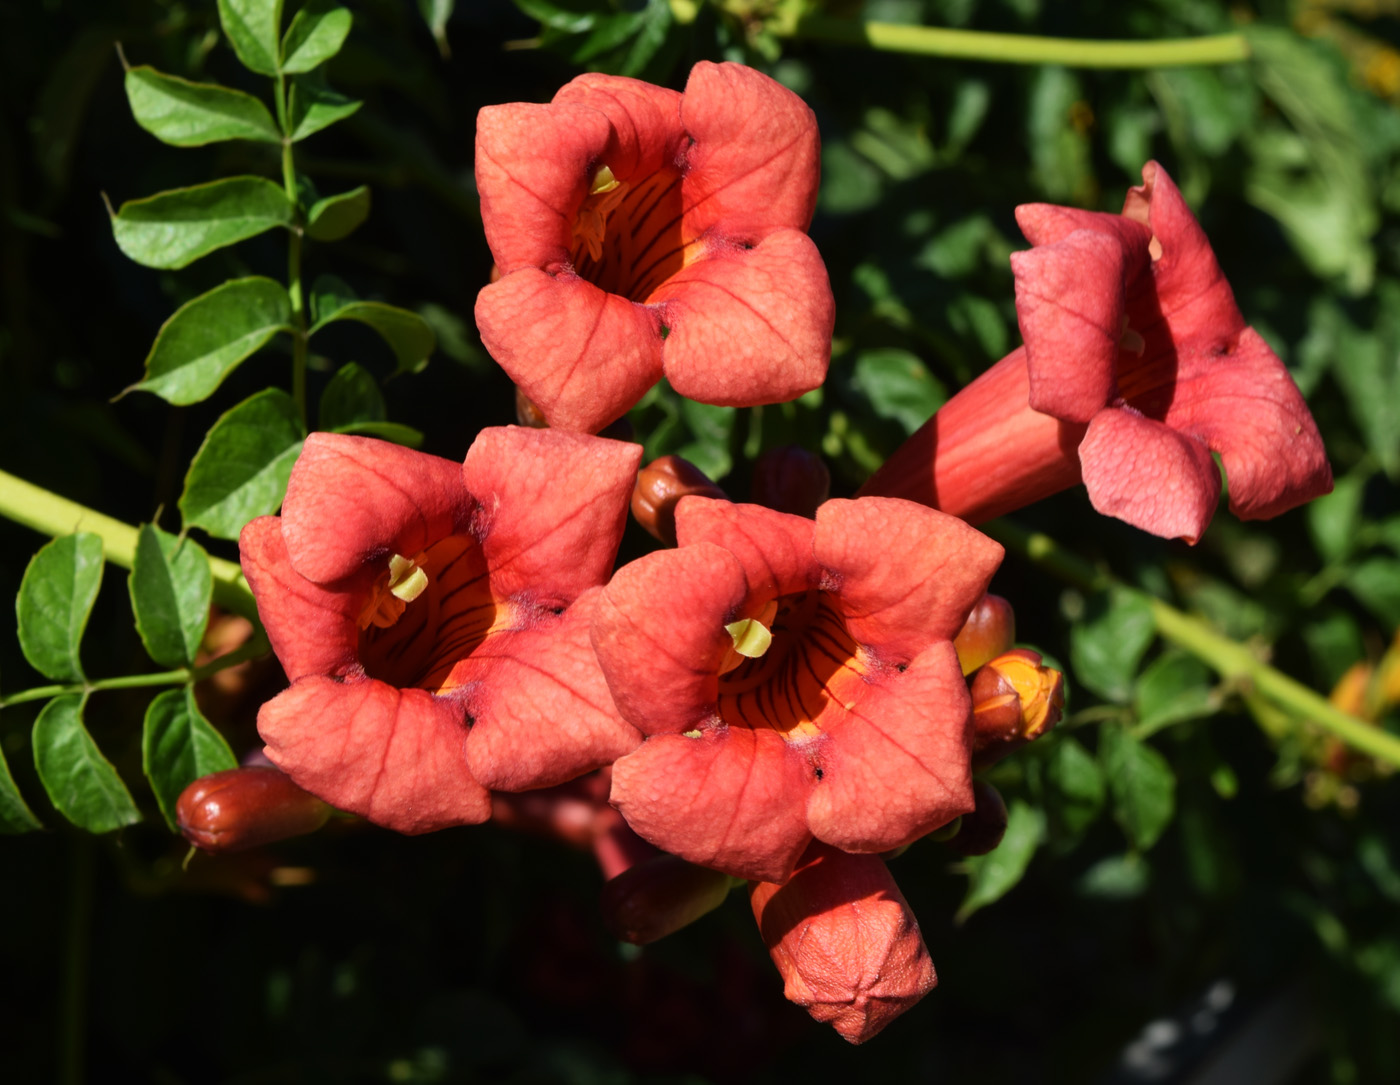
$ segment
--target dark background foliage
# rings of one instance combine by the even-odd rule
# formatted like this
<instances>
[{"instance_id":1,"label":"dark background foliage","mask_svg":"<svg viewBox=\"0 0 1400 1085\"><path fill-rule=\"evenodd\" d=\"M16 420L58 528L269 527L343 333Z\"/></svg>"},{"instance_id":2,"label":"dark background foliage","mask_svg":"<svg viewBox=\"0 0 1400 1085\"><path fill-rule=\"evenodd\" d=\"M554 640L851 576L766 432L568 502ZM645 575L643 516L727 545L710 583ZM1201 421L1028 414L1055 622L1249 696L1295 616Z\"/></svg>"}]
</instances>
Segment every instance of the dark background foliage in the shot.
<instances>
[{"instance_id":1,"label":"dark background foliage","mask_svg":"<svg viewBox=\"0 0 1400 1085\"><path fill-rule=\"evenodd\" d=\"M1069 666L1070 716L1055 735L999 767L994 777L1022 821L1000 864L962 868L934 843L921 842L892 866L922 925L942 984L868 1047L854 1049L786 1003L740 894L696 927L641 951L612 942L596 917L597 871L590 857L486 825L407 840L353 822L239 858L195 858L187 871L140 778L140 729L150 690L95 694L87 723L147 814L142 824L99 838L72 829L45 803L28 754L33 704L0 714L0 740L20 789L49 830L0 841L0 1009L5 1080L204 1082L669 1082L886 1079L965 1081L1379 1081L1400 1078L1400 843L1395 779L1133 629L1137 616L1011 556L994 587L1016 604L1020 637ZM486 103L545 100L578 71L598 67L680 87L694 59L747 59L805 96L822 124L824 180L813 234L828 264L839 308L829 384L795 404L746 412L695 406L659 390L632 415L649 455L681 450L742 498L756 453L793 440L826 455L838 494L849 494L946 396L1018 343L1007 254L1020 245L1012 210L1037 199L1114 210L1149 156L1163 162L1198 212L1247 316L1289 363L1315 410L1339 482L1335 495L1271 523L1241 525L1222 512L1198 548L1154 539L1094 514L1079 491L1023 511L1016 520L1251 643L1272 644L1275 665L1325 694L1355 661L1380 658L1400 624L1400 509L1400 4L1220 4L1194 0L1056 5L1034 0L883 0L825 5L829 15L1072 37L1148 39L1248 30L1257 56L1252 64L1142 72L1083 71L901 56L771 34L762 4L605 0L473 0L456 4L358 0L349 44L327 67L333 85L367 102L357 116L298 145L298 165L324 193L370 184L373 214L346 242L307 248L307 278L331 270L361 293L421 313L437 331L438 351L423 372L397 375L384 344L359 326L315 342L312 401L338 365L356 360L382 381L390 418L423 431L426 450L459 460L480 427L514 421L513 387L479 347L470 307L490 268L471 179L474 114ZM276 151L240 141L185 151L163 146L132 122L115 41L131 63L265 94L220 37L214 0L0 0L0 468L133 524L154 520L173 530L184 470L219 414L265 385L286 386L289 356L272 347L248 360L210 400L182 409L124 388L138 380L155 332L178 305L233 276L285 274L286 243L278 230L173 272L135 266L115 246L104 205L237 172L278 177ZM109 568L83 650L90 675L145 670L120 575ZM239 754L255 746L255 706L278 688L275 662L205 708ZM1131 781L1104 775L1102 730L1132 724L1150 745ZM0 585L16 590L39 536L12 524L0 529ZM4 693L38 684L11 638L0 641ZM1244 1055L1250 1073L1209 1079L1209 1061ZM954 922L971 886L989 905ZM440 43L428 29L432 12L449 13Z\"/></svg>"}]
</instances>

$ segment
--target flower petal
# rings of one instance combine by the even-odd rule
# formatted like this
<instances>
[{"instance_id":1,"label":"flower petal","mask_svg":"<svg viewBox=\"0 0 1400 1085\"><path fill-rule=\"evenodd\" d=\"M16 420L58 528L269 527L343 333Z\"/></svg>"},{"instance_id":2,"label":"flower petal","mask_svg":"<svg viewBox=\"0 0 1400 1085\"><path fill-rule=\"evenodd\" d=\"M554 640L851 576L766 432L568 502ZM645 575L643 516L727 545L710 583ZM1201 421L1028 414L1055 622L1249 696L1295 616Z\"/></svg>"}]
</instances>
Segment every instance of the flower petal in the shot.
<instances>
[{"instance_id":1,"label":"flower petal","mask_svg":"<svg viewBox=\"0 0 1400 1085\"><path fill-rule=\"evenodd\" d=\"M861 645L874 649L886 664L907 662L935 639L950 641L984 593L1003 556L1003 548L957 518L904 500L866 496L856 500L831 500L818 509L814 547L818 562L832 575L848 633Z\"/></svg>"},{"instance_id":2,"label":"flower petal","mask_svg":"<svg viewBox=\"0 0 1400 1085\"><path fill-rule=\"evenodd\" d=\"M710 244L705 256L680 269L651 295L650 302L659 305L666 336L661 354L666 376L677 393L704 403L747 406L788 401L822 384L828 368L835 307L824 264L811 239L797 231L785 230L771 233L751 249Z\"/></svg>"},{"instance_id":3,"label":"flower petal","mask_svg":"<svg viewBox=\"0 0 1400 1085\"><path fill-rule=\"evenodd\" d=\"M653 735L637 750L614 764L611 800L638 834L670 853L733 876L766 881L785 881L811 838L802 815L804 793L810 785L808 763L774 731L739 728L706 729L699 736Z\"/></svg>"},{"instance_id":4,"label":"flower petal","mask_svg":"<svg viewBox=\"0 0 1400 1085\"><path fill-rule=\"evenodd\" d=\"M538 430L512 426L483 429L472 444L461 470L465 487L479 503L478 529L491 574L492 590L501 598L524 595L539 606L567 605L589 588L608 581L625 525L631 492L642 453L641 445L555 430Z\"/></svg>"},{"instance_id":5,"label":"flower petal","mask_svg":"<svg viewBox=\"0 0 1400 1085\"><path fill-rule=\"evenodd\" d=\"M1033 409L1072 422L1088 422L1115 394L1115 370L1126 313L1127 260L1147 266L1146 236L1139 237L1136 251L1126 251L1114 234L1078 229L1055 242L1012 255L1018 321L1025 343L1029 377L1029 403Z\"/></svg>"},{"instance_id":6,"label":"flower petal","mask_svg":"<svg viewBox=\"0 0 1400 1085\"><path fill-rule=\"evenodd\" d=\"M724 624L734 620L746 601L746 574L737 559L724 548L702 542L676 550L653 552L619 569L605 589L592 621L592 642L615 702L622 716L645 734L679 733L710 722L716 715L718 699L718 668L733 641Z\"/></svg>"},{"instance_id":7,"label":"flower petal","mask_svg":"<svg viewBox=\"0 0 1400 1085\"><path fill-rule=\"evenodd\" d=\"M624 414L662 375L662 345L660 319L655 311L603 291L569 271L551 275L537 268L523 267L480 291L474 312L484 345L528 398L538 406L551 426L594 433Z\"/></svg>"},{"instance_id":8,"label":"flower petal","mask_svg":"<svg viewBox=\"0 0 1400 1085\"><path fill-rule=\"evenodd\" d=\"M806 231L814 212L820 177L820 144L815 114L797 95L758 71L740 64L699 62L692 69L681 104L682 125L694 141L685 157L686 236L696 237L715 227L727 238L754 243L780 227Z\"/></svg>"},{"instance_id":9,"label":"flower petal","mask_svg":"<svg viewBox=\"0 0 1400 1085\"><path fill-rule=\"evenodd\" d=\"M627 77L590 73L574 78L554 96L553 103L591 107L603 114L611 126L611 136L599 155L598 162L607 166L618 181L628 183L635 177L650 174L662 166L673 164L686 139L680 118L681 96L678 92Z\"/></svg>"},{"instance_id":10,"label":"flower petal","mask_svg":"<svg viewBox=\"0 0 1400 1085\"><path fill-rule=\"evenodd\" d=\"M744 569L751 603L819 587L821 571L813 553L814 522L803 517L779 513L761 506L697 497L683 498L676 510L677 542L682 548L705 540L723 547L736 557Z\"/></svg>"},{"instance_id":11,"label":"flower petal","mask_svg":"<svg viewBox=\"0 0 1400 1085\"><path fill-rule=\"evenodd\" d=\"M830 732L820 758L823 777L813 789L807 807L808 822L815 837L850 852L879 852L902 846L974 808L970 762L971 702L952 644L941 641L911 661L905 671L871 682L844 722Z\"/></svg>"},{"instance_id":12,"label":"flower petal","mask_svg":"<svg viewBox=\"0 0 1400 1085\"><path fill-rule=\"evenodd\" d=\"M356 813L381 826L411 834L485 821L491 814L490 794L470 775L465 755L464 710L460 702L436 697L419 689L399 690L373 679L341 682L329 677L304 677L262 707L257 723L269 758L302 787L341 809Z\"/></svg>"},{"instance_id":13,"label":"flower petal","mask_svg":"<svg viewBox=\"0 0 1400 1085\"><path fill-rule=\"evenodd\" d=\"M345 674L358 668L358 615L364 601L359 592L326 590L297 573L292 567L279 517L264 515L246 524L240 535L240 554L243 571L257 600L259 613L270 642L290 682L311 674Z\"/></svg>"},{"instance_id":14,"label":"flower petal","mask_svg":"<svg viewBox=\"0 0 1400 1085\"><path fill-rule=\"evenodd\" d=\"M557 270L568 262L574 221L587 191L591 174L613 134L607 116L593 108L578 105L513 103L482 108L477 117L475 169L484 229L491 252L502 276L528 266Z\"/></svg>"},{"instance_id":15,"label":"flower petal","mask_svg":"<svg viewBox=\"0 0 1400 1085\"><path fill-rule=\"evenodd\" d=\"M466 524L473 508L470 496L462 485L459 464L381 440L321 432L310 434L292 471L282 514L282 530L294 569L316 583L328 583L360 571L363 566L386 552L412 556Z\"/></svg>"},{"instance_id":16,"label":"flower petal","mask_svg":"<svg viewBox=\"0 0 1400 1085\"><path fill-rule=\"evenodd\" d=\"M1278 357L1252 328L1245 328L1226 356L1184 354L1181 358L1173 398L1164 421L1175 429L1200 437L1213 451L1220 452L1229 486L1230 510L1242 519L1269 519L1332 490L1331 471L1318 429L1296 385Z\"/></svg>"},{"instance_id":17,"label":"flower petal","mask_svg":"<svg viewBox=\"0 0 1400 1085\"><path fill-rule=\"evenodd\" d=\"M638 747L642 735L617 714L588 636L599 588L580 597L558 620L530 630L500 633L488 639L473 656L490 666L489 676L468 695L473 721L467 740L467 758L473 775L492 790L517 791L556 785L608 764Z\"/></svg>"},{"instance_id":18,"label":"flower petal","mask_svg":"<svg viewBox=\"0 0 1400 1085\"><path fill-rule=\"evenodd\" d=\"M1180 538L1194 544L1211 521L1220 493L1219 472L1204 442L1129 409L1112 408L1102 411L1090 424L1080 450L1083 475L1090 500L1096 510L1164 538Z\"/></svg>"}]
</instances>

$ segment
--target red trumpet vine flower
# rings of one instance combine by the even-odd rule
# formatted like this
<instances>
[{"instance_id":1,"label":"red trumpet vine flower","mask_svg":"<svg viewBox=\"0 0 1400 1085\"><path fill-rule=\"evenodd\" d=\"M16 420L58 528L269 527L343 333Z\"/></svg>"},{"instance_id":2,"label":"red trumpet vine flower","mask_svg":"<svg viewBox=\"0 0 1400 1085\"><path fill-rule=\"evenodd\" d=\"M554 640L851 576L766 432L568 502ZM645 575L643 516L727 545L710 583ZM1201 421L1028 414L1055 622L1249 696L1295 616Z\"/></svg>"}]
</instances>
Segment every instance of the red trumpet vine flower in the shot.
<instances>
[{"instance_id":1,"label":"red trumpet vine flower","mask_svg":"<svg viewBox=\"0 0 1400 1085\"><path fill-rule=\"evenodd\" d=\"M598 589L611 573L641 448L577 434L506 427L481 431L462 465L380 441L325 433L312 434L293 469L281 517L261 517L245 527L240 540L242 563L271 642L292 685L262 708L258 721L268 757L309 792L384 826L410 833L487 820L492 810L487 789L520 790L558 783L610 762L636 745L640 736L616 714L589 644L589 625Z\"/></svg>"},{"instance_id":2,"label":"red trumpet vine flower","mask_svg":"<svg viewBox=\"0 0 1400 1085\"><path fill-rule=\"evenodd\" d=\"M812 520L763 508L691 496L677 507L678 549L651 553L616 572L595 613L592 640L618 709L647 739L613 766L612 800L639 834L670 853L738 877L782 883L814 837L848 851L875 853L902 846L972 808L969 696L952 642L1001 560L1002 548L958 520L904 501L877 498L827 501Z\"/></svg>"},{"instance_id":3,"label":"red trumpet vine flower","mask_svg":"<svg viewBox=\"0 0 1400 1085\"><path fill-rule=\"evenodd\" d=\"M807 1009L815 1020L830 1023L848 1042L865 1043L937 985L937 976L917 922L884 862L874 855L853 855L814 841L793 875L783 884L752 882L749 891L755 919L785 984L784 996Z\"/></svg>"},{"instance_id":4,"label":"red trumpet vine flower","mask_svg":"<svg viewBox=\"0 0 1400 1085\"><path fill-rule=\"evenodd\" d=\"M1165 170L1149 161L1142 185L1129 190L1121 216L1048 205L1024 205L1016 215L1033 249L1011 256L1023 345L954 397L881 468L861 492L911 498L980 523L1082 481L1095 508L1155 534L1196 542L1212 517L1222 487L1212 453L1219 453L1229 482L1231 510L1243 519L1270 518L1331 490L1332 478L1319 433L1301 395L1281 361L1244 319L1203 232Z\"/></svg>"},{"instance_id":5,"label":"red trumpet vine flower","mask_svg":"<svg viewBox=\"0 0 1400 1085\"><path fill-rule=\"evenodd\" d=\"M829 359L835 308L824 264L807 233L819 185L819 139L814 115L801 99L768 77L738 64L701 62L692 71L684 94L623 77L589 74L567 83L548 105L517 103L484 108L478 116L476 166L484 229L500 276L477 297L476 318L484 344L552 426L595 432L627 411L663 374L680 394L710 404L753 405L790 400L822 383Z\"/></svg>"}]
</instances>

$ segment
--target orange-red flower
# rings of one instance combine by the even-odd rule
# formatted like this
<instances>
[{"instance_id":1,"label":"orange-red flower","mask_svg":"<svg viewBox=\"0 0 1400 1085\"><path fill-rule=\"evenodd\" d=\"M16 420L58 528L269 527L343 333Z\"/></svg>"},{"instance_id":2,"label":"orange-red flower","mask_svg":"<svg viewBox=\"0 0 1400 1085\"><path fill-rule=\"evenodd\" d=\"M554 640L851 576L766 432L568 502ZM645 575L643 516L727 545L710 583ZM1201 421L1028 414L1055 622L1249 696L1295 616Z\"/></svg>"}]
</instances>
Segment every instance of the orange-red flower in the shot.
<instances>
[{"instance_id":1,"label":"orange-red flower","mask_svg":"<svg viewBox=\"0 0 1400 1085\"><path fill-rule=\"evenodd\" d=\"M785 983L784 996L805 1008L817 1021L828 1022L847 1040L858 1045L871 1038L916 1003L937 984L937 976L915 918L884 862L878 856L849 854L819 843L811 844L794 874L783 884L751 882L750 900L760 932Z\"/></svg>"},{"instance_id":2,"label":"orange-red flower","mask_svg":"<svg viewBox=\"0 0 1400 1085\"><path fill-rule=\"evenodd\" d=\"M693 68L684 94L623 77L585 74L563 87L548 105L517 103L483 108L477 120L476 172L486 235L501 277L479 294L475 314L484 344L552 426L595 432L627 411L663 375L686 397L713 404L750 405L790 400L822 383L829 359L834 307L824 263L805 232L813 215L819 180L819 139L814 115L801 99L768 77L738 64L701 62Z\"/></svg>"},{"instance_id":3,"label":"orange-red flower","mask_svg":"<svg viewBox=\"0 0 1400 1085\"><path fill-rule=\"evenodd\" d=\"M686 496L677 509L678 549L653 553L620 569L604 591L593 622L593 642L619 712L648 737L639 749L616 762L611 797L638 834L673 854L735 876L773 882L785 881L813 837L853 852L879 852L902 846L971 808L969 693L951 643L1003 556L1000 547L954 518L897 499L829 500L812 520L750 505Z\"/></svg>"},{"instance_id":4,"label":"orange-red flower","mask_svg":"<svg viewBox=\"0 0 1400 1085\"><path fill-rule=\"evenodd\" d=\"M282 516L256 519L241 534L242 561L271 642L293 685L261 708L258 725L270 759L309 792L389 828L416 833L490 817L489 789L518 790L559 783L609 762L637 744L638 734L616 714L589 644L589 624L598 588L610 575L640 454L639 446L562 432L506 428L482 430L462 465L375 440L323 433L312 434L292 472Z\"/></svg>"},{"instance_id":5,"label":"orange-red flower","mask_svg":"<svg viewBox=\"0 0 1400 1085\"><path fill-rule=\"evenodd\" d=\"M1231 510L1244 519L1270 518L1331 490L1332 477L1319 434L1301 395L1281 361L1241 315L1207 240L1166 171L1153 161L1143 169L1144 184L1129 191L1121 216L1046 205L1019 207L1017 219L1034 248L1011 256L1024 345L954 397L869 481L862 492L907 497L980 523L1082 481L1095 508L1158 535L1196 541L1212 517L1222 487L1212 453L1220 455L1229 484Z\"/></svg>"}]
</instances>

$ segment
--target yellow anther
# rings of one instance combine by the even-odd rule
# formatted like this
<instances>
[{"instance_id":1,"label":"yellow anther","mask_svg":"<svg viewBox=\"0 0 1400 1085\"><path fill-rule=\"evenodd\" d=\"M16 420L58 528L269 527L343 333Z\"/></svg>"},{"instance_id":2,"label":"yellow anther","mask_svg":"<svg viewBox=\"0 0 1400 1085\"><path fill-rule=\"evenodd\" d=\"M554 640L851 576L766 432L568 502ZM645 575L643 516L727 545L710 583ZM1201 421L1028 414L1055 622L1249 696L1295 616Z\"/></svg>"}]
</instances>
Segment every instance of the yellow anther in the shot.
<instances>
[{"instance_id":1,"label":"yellow anther","mask_svg":"<svg viewBox=\"0 0 1400 1085\"><path fill-rule=\"evenodd\" d=\"M392 595L405 603L413 602L428 586L428 577L424 570L411 559L395 554L389 559L390 574L387 586Z\"/></svg>"},{"instance_id":2,"label":"yellow anther","mask_svg":"<svg viewBox=\"0 0 1400 1085\"><path fill-rule=\"evenodd\" d=\"M757 619L742 619L725 626L733 641L733 651L746 658L760 658L766 653L772 642L772 632Z\"/></svg>"},{"instance_id":3,"label":"yellow anther","mask_svg":"<svg viewBox=\"0 0 1400 1085\"><path fill-rule=\"evenodd\" d=\"M429 578L415 560L395 554L390 557L388 571L380 576L359 616L358 625L362 630L370 627L385 628L393 626L403 614L407 605L417 599L428 586Z\"/></svg>"},{"instance_id":4,"label":"yellow anther","mask_svg":"<svg viewBox=\"0 0 1400 1085\"><path fill-rule=\"evenodd\" d=\"M617 180L608 166L604 165L598 168L590 183L589 192L582 203L573 227L574 241L582 241L594 262L602 260L608 217L621 202L627 190L627 186Z\"/></svg>"}]
</instances>

